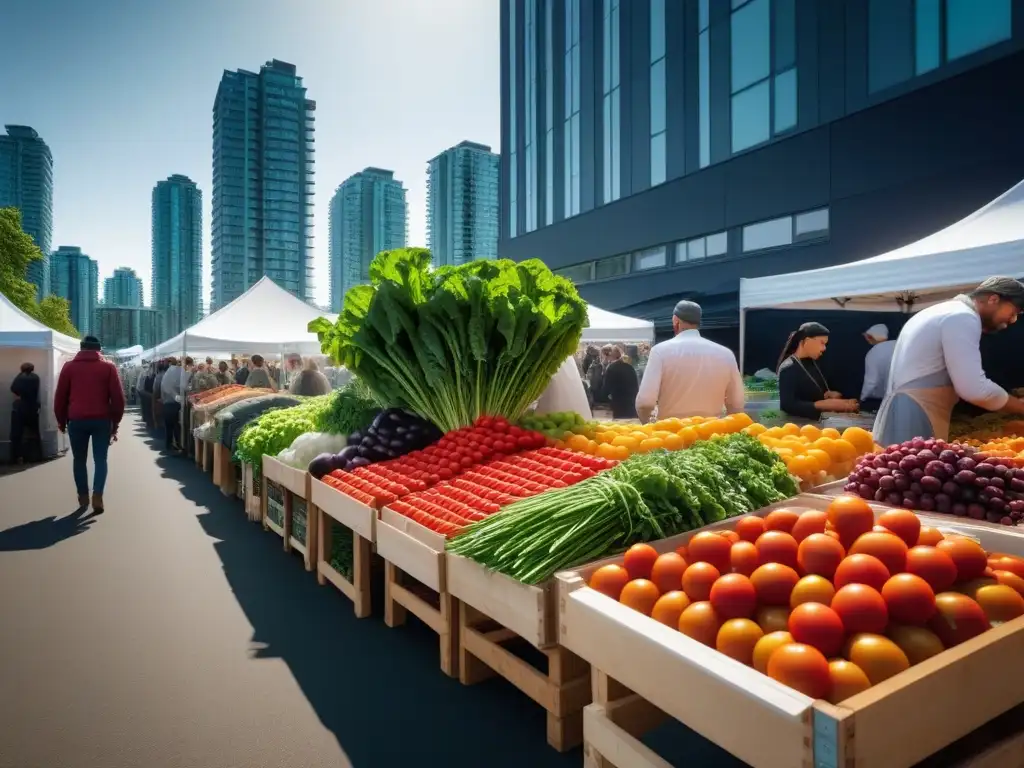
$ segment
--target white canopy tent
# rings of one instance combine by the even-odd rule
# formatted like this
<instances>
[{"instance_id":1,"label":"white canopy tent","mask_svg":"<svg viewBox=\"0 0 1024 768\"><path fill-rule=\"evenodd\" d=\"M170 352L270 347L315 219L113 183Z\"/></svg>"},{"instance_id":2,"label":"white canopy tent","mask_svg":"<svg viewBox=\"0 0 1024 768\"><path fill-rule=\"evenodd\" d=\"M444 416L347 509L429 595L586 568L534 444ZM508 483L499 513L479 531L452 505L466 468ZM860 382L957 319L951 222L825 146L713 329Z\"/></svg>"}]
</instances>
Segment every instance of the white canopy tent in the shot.
<instances>
[{"instance_id":1,"label":"white canopy tent","mask_svg":"<svg viewBox=\"0 0 1024 768\"><path fill-rule=\"evenodd\" d=\"M79 340L56 331L31 317L12 304L6 296L0 294L0 377L0 439L1 452L6 458L9 448L9 418L13 397L10 391L10 383L19 372L22 363L31 362L40 380L40 434L44 456L50 457L67 448L64 436L58 433L53 407L53 401L58 375L64 363L73 358L80 348Z\"/></svg>"},{"instance_id":2,"label":"white canopy tent","mask_svg":"<svg viewBox=\"0 0 1024 768\"><path fill-rule=\"evenodd\" d=\"M267 355L293 352L303 355L320 355L320 345L316 335L308 332L308 324L314 319L325 316L324 312L307 304L282 288L267 277L263 277L238 298L174 337L143 353L145 360L175 354L199 354L226 355L236 352Z\"/></svg>"},{"instance_id":3,"label":"white canopy tent","mask_svg":"<svg viewBox=\"0 0 1024 768\"><path fill-rule=\"evenodd\" d=\"M880 255L858 261L815 270L740 280L740 333L741 361L744 349L746 310L767 308L913 312L971 289L991 275L1024 276L1024 180L1002 195L963 219L923 239Z\"/></svg>"},{"instance_id":4,"label":"white canopy tent","mask_svg":"<svg viewBox=\"0 0 1024 768\"><path fill-rule=\"evenodd\" d=\"M655 334L653 322L634 318L610 312L588 304L588 314L589 322L582 335L581 342L586 343L601 342L610 343L653 342Z\"/></svg>"}]
</instances>

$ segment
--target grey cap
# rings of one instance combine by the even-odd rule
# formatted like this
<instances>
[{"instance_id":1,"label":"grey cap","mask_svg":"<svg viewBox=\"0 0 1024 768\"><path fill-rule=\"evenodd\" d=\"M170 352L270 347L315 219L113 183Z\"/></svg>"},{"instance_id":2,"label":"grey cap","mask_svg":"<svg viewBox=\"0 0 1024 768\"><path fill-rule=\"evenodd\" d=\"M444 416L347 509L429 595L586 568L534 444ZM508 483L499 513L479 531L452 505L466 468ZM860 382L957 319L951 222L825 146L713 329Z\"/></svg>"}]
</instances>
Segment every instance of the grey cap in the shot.
<instances>
[{"instance_id":1,"label":"grey cap","mask_svg":"<svg viewBox=\"0 0 1024 768\"><path fill-rule=\"evenodd\" d=\"M1018 308L1024 308L1024 283L1014 278L1006 276L992 276L983 281L974 292L996 294L1004 300L1013 302Z\"/></svg>"},{"instance_id":2,"label":"grey cap","mask_svg":"<svg viewBox=\"0 0 1024 768\"><path fill-rule=\"evenodd\" d=\"M699 326L701 321L702 311L700 305L695 302L687 300L681 300L674 307L673 315L682 322L690 325Z\"/></svg>"}]
</instances>

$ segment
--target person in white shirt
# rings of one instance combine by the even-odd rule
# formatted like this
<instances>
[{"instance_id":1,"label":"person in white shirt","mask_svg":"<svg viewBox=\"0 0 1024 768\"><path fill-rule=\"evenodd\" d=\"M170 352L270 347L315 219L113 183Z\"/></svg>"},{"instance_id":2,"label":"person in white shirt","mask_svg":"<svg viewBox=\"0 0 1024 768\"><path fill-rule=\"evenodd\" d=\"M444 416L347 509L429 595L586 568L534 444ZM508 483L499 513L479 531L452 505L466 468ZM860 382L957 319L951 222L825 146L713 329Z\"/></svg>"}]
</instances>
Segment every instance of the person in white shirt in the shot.
<instances>
[{"instance_id":1,"label":"person in white shirt","mask_svg":"<svg viewBox=\"0 0 1024 768\"><path fill-rule=\"evenodd\" d=\"M742 378L733 352L726 347L703 338L698 329L701 319L701 307L697 303L684 300L676 304L672 320L675 337L652 347L636 399L636 407L641 424L649 421L656 405L659 419L694 416L717 417L725 410L730 414L742 411L745 404L745 393Z\"/></svg>"},{"instance_id":2,"label":"person in white shirt","mask_svg":"<svg viewBox=\"0 0 1024 768\"><path fill-rule=\"evenodd\" d=\"M534 412L539 414L573 412L577 413L585 420L589 420L593 417L585 388L583 384L579 369L573 356L569 356L563 363L554 375L539 399Z\"/></svg>"},{"instance_id":3,"label":"person in white shirt","mask_svg":"<svg viewBox=\"0 0 1024 768\"><path fill-rule=\"evenodd\" d=\"M870 327L863 335L871 347L865 357L865 372L860 399L860 406L862 411L876 411L885 395L891 362L896 342L889 339L888 327L884 324L877 324Z\"/></svg>"},{"instance_id":4,"label":"person in white shirt","mask_svg":"<svg viewBox=\"0 0 1024 768\"><path fill-rule=\"evenodd\" d=\"M177 363L176 359L170 358L168 367L163 376L160 386L160 395L162 406L165 434L165 450L169 452L173 450L180 450L178 435L179 423L181 411L181 399L183 395L186 373Z\"/></svg>"},{"instance_id":5,"label":"person in white shirt","mask_svg":"<svg viewBox=\"0 0 1024 768\"><path fill-rule=\"evenodd\" d=\"M892 359L886 396L879 410L874 427L875 441L882 445L898 444L916 437L947 439L952 410L959 398L987 410L1024 415L1024 400L1013 397L986 376L983 369L979 344L982 333L996 333L1014 323L1024 305L1024 284L1012 277L990 277L972 292L932 306L914 315L901 331Z\"/></svg>"}]
</instances>

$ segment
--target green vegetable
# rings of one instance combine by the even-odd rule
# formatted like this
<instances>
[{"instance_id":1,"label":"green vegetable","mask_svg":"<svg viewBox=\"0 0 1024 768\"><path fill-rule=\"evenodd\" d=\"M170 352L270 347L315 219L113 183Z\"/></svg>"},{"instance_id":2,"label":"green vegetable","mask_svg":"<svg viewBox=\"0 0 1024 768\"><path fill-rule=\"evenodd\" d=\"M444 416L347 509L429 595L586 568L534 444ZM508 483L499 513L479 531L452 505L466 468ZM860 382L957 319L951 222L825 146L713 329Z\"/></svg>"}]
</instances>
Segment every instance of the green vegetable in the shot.
<instances>
[{"instance_id":1,"label":"green vegetable","mask_svg":"<svg viewBox=\"0 0 1024 768\"><path fill-rule=\"evenodd\" d=\"M481 260L455 267L432 269L430 251L415 248L381 252L370 265L370 285L357 286L347 291L342 312L334 325L324 317L311 323L309 329L318 334L324 352L356 373L380 400L391 406L405 407L448 431L474 422L479 415L500 415L515 421L538 398L564 360L575 352L587 320L586 306L569 280L555 275L540 261Z\"/></svg>"},{"instance_id":2,"label":"green vegetable","mask_svg":"<svg viewBox=\"0 0 1024 768\"><path fill-rule=\"evenodd\" d=\"M351 382L342 388L334 391L329 397L328 407L321 414L318 425L319 432L349 436L353 431L362 431L370 425L377 414L382 408L366 385L359 378L353 378Z\"/></svg>"},{"instance_id":3,"label":"green vegetable","mask_svg":"<svg viewBox=\"0 0 1024 768\"><path fill-rule=\"evenodd\" d=\"M291 445L295 438L304 433L317 431L324 412L329 407L332 394L306 399L298 406L267 411L247 424L238 438L235 459L240 462L253 464L255 477L260 475L263 455L275 456Z\"/></svg>"},{"instance_id":4,"label":"green vegetable","mask_svg":"<svg viewBox=\"0 0 1024 768\"><path fill-rule=\"evenodd\" d=\"M489 568L530 584L542 582L559 571L621 551L638 542L660 539L754 510L798 493L798 486L776 455L751 436L739 433L697 442L689 450L655 452L630 457L612 469L568 488L550 491L513 503L499 513L471 525L449 543L448 551L474 559Z\"/></svg>"}]
</instances>

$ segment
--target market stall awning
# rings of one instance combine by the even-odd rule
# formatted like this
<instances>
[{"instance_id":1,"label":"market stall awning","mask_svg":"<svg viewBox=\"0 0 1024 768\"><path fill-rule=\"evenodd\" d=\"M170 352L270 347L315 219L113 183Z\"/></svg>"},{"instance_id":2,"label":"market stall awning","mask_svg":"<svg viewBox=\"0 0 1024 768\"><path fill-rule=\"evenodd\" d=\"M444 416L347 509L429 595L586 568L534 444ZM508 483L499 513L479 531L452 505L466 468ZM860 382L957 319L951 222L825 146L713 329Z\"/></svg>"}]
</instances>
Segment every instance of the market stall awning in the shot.
<instances>
[{"instance_id":1,"label":"market stall awning","mask_svg":"<svg viewBox=\"0 0 1024 768\"><path fill-rule=\"evenodd\" d=\"M1024 180L999 197L963 219L925 238L889 252L859 261L815 270L740 280L740 305L741 309L772 308L839 309L875 311L907 311L919 309L974 287L990 275L1024 276L1024 184Z\"/></svg>"},{"instance_id":2,"label":"market stall awning","mask_svg":"<svg viewBox=\"0 0 1024 768\"><path fill-rule=\"evenodd\" d=\"M589 343L598 342L616 342L620 343L639 342L652 342L654 338L654 324L647 320L639 319L611 312L588 304L588 326L584 329L581 341Z\"/></svg>"},{"instance_id":3,"label":"market stall awning","mask_svg":"<svg viewBox=\"0 0 1024 768\"><path fill-rule=\"evenodd\" d=\"M76 353L81 348L79 340L56 331L28 315L18 308L4 295L0 293L0 347L31 348L50 348L69 353Z\"/></svg>"}]
</instances>

